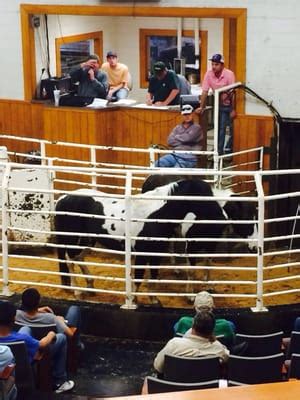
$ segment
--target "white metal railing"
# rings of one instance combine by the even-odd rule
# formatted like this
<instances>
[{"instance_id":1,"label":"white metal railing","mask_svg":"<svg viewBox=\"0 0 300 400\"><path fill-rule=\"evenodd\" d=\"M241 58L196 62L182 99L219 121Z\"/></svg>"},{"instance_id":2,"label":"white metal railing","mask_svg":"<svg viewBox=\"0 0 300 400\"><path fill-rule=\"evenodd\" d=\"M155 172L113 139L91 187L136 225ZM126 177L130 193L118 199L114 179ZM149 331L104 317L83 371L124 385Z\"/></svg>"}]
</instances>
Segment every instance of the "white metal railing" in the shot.
<instances>
[{"instance_id":1,"label":"white metal railing","mask_svg":"<svg viewBox=\"0 0 300 400\"><path fill-rule=\"evenodd\" d=\"M154 269L158 268L166 273L172 273L174 265L166 263L161 265L135 266L132 262L132 257L141 254L132 249L132 241L151 239L151 238L132 235L131 227L133 223L146 221L132 214L132 203L144 197L133 193L133 181L155 171L152 169L116 169L111 173L124 178L125 193L121 194L101 194L101 196L123 199L125 207L124 219L125 229L125 250L93 249L101 261L78 261L79 265L89 265L93 270L90 276L77 273L71 274L76 278L83 277L91 277L97 281L97 288L85 288L75 285L70 288L89 292L119 295L124 299L124 307L130 308L134 306L133 296L144 296L177 297L192 296L194 289L210 286L215 289L214 297L252 299L255 310L264 310L266 298L300 292L299 288L291 284L299 278L299 250L297 246L300 236L297 232L295 225L300 218L298 214L299 206L295 211L295 215L280 217L265 218L265 211L270 203L284 199L290 199L299 203L300 192L287 193L265 194L261 180L267 176L299 174L300 170L264 171L214 171L217 177L236 176L251 178L255 184L257 197L245 196L234 199L241 202L248 201L258 202L258 238L253 240L257 241L257 252L253 254L216 252L213 256L219 265L211 265L204 260L212 255L204 253L189 254L200 259L202 265L193 266L179 265L175 269L194 272L193 280L185 278L179 279L164 275L157 280L149 279L138 280L132 277L132 271L139 268ZM27 210L10 208L9 197L15 193L48 194L53 198L52 205L56 196L71 192L51 188L47 189L29 189L26 185L12 186L8 183L13 170L32 169L32 165L1 162L0 167L2 174L1 190L2 196L2 271L3 294L8 296L11 285L17 284L59 288L65 287L58 283L59 273L55 266L59 260L55 257L37 257L33 253L24 257L14 253L11 246L21 246L29 248L43 247L51 252L60 245L53 243L54 236L63 233L43 229L37 226L22 228L10 224L10 215L38 215L47 214L53 217L55 211L50 204L47 210ZM34 166L37 170L47 171L51 176L61 172L65 174L82 173L91 173L96 178L103 175L110 176L110 169L91 167L58 166L45 164ZM206 179L208 170L160 169L156 173L172 175L197 175ZM7 235L19 231L33 236L42 232L49 237L49 241L17 240L10 240ZM268 226L290 222L292 228L290 234L268 234ZM171 255L182 260L190 255L184 252L174 250L170 253L161 252L154 255L163 257ZM231 201L227 196L207 197L189 196L189 200L206 200ZM244 241L238 238L231 237L227 238L215 238L214 242L221 245ZM186 239L176 238L156 237L155 240L177 243L186 242ZM141 283L148 285L147 290L139 292L134 291L133 283ZM33 266L44 262L54 264L53 268L43 270ZM185 223L223 223L220 221L204 220L200 221L186 220ZM105 237L105 234L75 234L84 237ZM179 223L175 219L159 220L152 219L148 221ZM21 264L24 259L33 261L33 265L29 268ZM204 237L190 239L198 242L212 240ZM165 288L153 290L153 283L166 286ZM212 274L207 281L202 275L206 271ZM238 272L238 277L233 278L225 274ZM169 196L156 196L155 199L168 200ZM277 284L273 291L265 288L271 284ZM234 265L237 259L243 261L244 266ZM295 245L281 246L283 241L288 241ZM225 264L218 261L225 257L230 260ZM183 290L181 286L187 284L193 289ZM224 288L232 285L232 292L228 293ZM178 196L172 196L171 200L183 200ZM15 273L22 272L23 276L17 279ZM104 258L109 256L115 258L114 262ZM75 249L82 249L80 245L71 245ZM42 276L37 282L32 276ZM117 221L116 217L110 216L111 221ZM148 201L153 201L154 197L149 195ZM54 281L44 281L52 276ZM245 225L253 221L242 221ZM78 213L67 213L71 215L78 215ZM241 221L232 221L234 225ZM280 276L274 276L277 270ZM180 284L181 290L175 288ZM28 275L32 279L25 279ZM102 218L98 215L93 218ZM244 274L249 274L246 279ZM152 255L146 252L146 256ZM287 269L291 270L288 274Z\"/></svg>"},{"instance_id":2,"label":"white metal railing","mask_svg":"<svg viewBox=\"0 0 300 400\"><path fill-rule=\"evenodd\" d=\"M59 141L52 141L41 139L7 135L1 134L0 139L9 139L10 141L30 143L39 146L40 155L12 151L8 151L8 154L12 159L16 157L23 159L30 157L31 159L39 161L43 165L66 165L74 166L73 172L69 171L69 179L58 177L54 172L52 178L54 182L62 184L84 185L95 189L105 186L96 182L94 168L108 168L114 170L116 178L124 178L123 174L118 173L118 169L124 171L124 169L135 170L139 169L143 170L148 167L153 168L156 159L158 155L171 154L179 155L188 151L184 150L173 150L161 149L156 146L152 146L146 149L142 148L111 146L104 146L74 143ZM217 170L222 170L227 171L235 169L244 170L248 168L254 170L262 170L263 166L263 146L230 154L219 156L217 151L189 151L189 153L205 158L207 161L211 156L213 160L211 180L216 180L217 178L213 172ZM148 165L144 166L140 165L129 164L110 162L97 159L97 151L107 151L114 154L127 153L148 155L149 159ZM76 160L55 156L55 146L70 148L78 148L87 150L89 154L89 160ZM246 162L235 165L224 165L229 158L243 156L255 153L257 154L257 159L250 162ZM90 179L84 183L80 183L76 178L77 171L76 165L89 168L84 171L80 171L81 175ZM220 185L230 186L231 175L227 175L227 182L218 181ZM111 189L126 188L119 183L116 185L109 185ZM108 175L107 170L100 175L104 178L112 176L111 171ZM136 176L134 180L139 183L144 178ZM74 179L70 179L73 173ZM215 141L218 134L215 134ZM106 183L105 187L109 187Z\"/></svg>"}]
</instances>

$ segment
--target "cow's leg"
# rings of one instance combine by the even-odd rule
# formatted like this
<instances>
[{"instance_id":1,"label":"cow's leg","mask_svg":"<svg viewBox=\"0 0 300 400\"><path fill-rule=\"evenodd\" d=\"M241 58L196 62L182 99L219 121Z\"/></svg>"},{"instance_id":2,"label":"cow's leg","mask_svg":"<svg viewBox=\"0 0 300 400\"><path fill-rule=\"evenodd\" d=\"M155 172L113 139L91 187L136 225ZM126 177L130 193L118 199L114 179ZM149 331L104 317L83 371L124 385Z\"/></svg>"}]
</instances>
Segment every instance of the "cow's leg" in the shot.
<instances>
[{"instance_id":1,"label":"cow's leg","mask_svg":"<svg viewBox=\"0 0 300 400\"><path fill-rule=\"evenodd\" d=\"M76 282L76 278L73 274L75 273L75 267L74 260L68 258L68 267L70 274L70 276L71 286L74 287L78 284ZM74 295L76 298L80 298L82 293L79 289L74 289Z\"/></svg>"},{"instance_id":2,"label":"cow's leg","mask_svg":"<svg viewBox=\"0 0 300 400\"><path fill-rule=\"evenodd\" d=\"M90 274L89 270L87 265L79 263L78 265L81 271L85 276L89 276ZM90 277L86 277L87 288L94 288L94 279ZM84 261L84 250L80 255L76 257L76 261L80 261L78 262ZM93 293L92 291L91 293Z\"/></svg>"},{"instance_id":3,"label":"cow's leg","mask_svg":"<svg viewBox=\"0 0 300 400\"><path fill-rule=\"evenodd\" d=\"M69 274L69 270L68 266L67 261L59 261L59 269L60 273ZM62 285L66 286L70 286L71 282L70 277L69 275L60 275ZM65 248L57 248L58 258L61 260L66 260L66 252Z\"/></svg>"}]
</instances>

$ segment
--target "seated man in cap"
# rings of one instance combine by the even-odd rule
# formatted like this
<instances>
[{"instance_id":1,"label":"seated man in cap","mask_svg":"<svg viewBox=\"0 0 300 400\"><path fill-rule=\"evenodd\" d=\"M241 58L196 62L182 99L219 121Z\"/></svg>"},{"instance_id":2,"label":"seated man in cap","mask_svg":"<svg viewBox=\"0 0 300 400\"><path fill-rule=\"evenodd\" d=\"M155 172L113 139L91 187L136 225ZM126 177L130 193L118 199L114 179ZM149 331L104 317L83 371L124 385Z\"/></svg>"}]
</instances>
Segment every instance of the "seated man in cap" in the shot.
<instances>
[{"instance_id":1,"label":"seated man in cap","mask_svg":"<svg viewBox=\"0 0 300 400\"><path fill-rule=\"evenodd\" d=\"M124 64L118 62L117 52L113 51L108 51L107 56L107 62L103 63L101 67L103 71L107 72L109 84L109 91L107 97L108 101L113 99L117 100L124 99L128 97L129 89L128 85L129 81L129 74L128 67Z\"/></svg>"},{"instance_id":2,"label":"seated man in cap","mask_svg":"<svg viewBox=\"0 0 300 400\"><path fill-rule=\"evenodd\" d=\"M100 65L98 55L94 54L88 57L87 61L81 64L80 67L70 72L71 79L73 83L79 82L78 91L77 93L79 96L88 97L100 98L105 99L107 95L108 89L108 83L107 74L99 69Z\"/></svg>"},{"instance_id":3,"label":"seated man in cap","mask_svg":"<svg viewBox=\"0 0 300 400\"><path fill-rule=\"evenodd\" d=\"M206 72L202 85L202 92L200 100L200 107L195 111L200 114L204 112L209 89L215 90L234 83L235 79L234 73L230 70L224 67L224 57L220 54L214 54L210 60L212 64L212 69ZM218 151L219 155L232 152L232 120L236 115L234 108L234 104L233 91L228 92L222 92L220 96L219 119L218 142ZM225 136L227 126L229 129L229 139L227 143L225 143Z\"/></svg>"},{"instance_id":4,"label":"seated man in cap","mask_svg":"<svg viewBox=\"0 0 300 400\"><path fill-rule=\"evenodd\" d=\"M178 150L201 150L203 146L203 134L201 126L193 122L193 106L187 104L182 107L181 113L183 117L183 122L175 127L168 136L168 144L171 149ZM197 155L193 154L185 153L174 154L170 153L165 155L157 160L155 164L156 167L173 167L192 168L197 166Z\"/></svg>"},{"instance_id":5,"label":"seated man in cap","mask_svg":"<svg viewBox=\"0 0 300 400\"><path fill-rule=\"evenodd\" d=\"M233 323L225 319L216 319L215 323L214 332L214 336L219 336L223 335L227 345L230 346L234 343L235 335L234 331L235 327ZM196 313L204 309L208 310L213 312L214 307L214 303L213 298L209 292L205 291L200 291L196 296L194 302L194 306ZM194 318L195 317L185 316L180 318L178 322L174 326L174 331L177 336L182 336L189 332L192 327Z\"/></svg>"},{"instance_id":6,"label":"seated man in cap","mask_svg":"<svg viewBox=\"0 0 300 400\"><path fill-rule=\"evenodd\" d=\"M178 105L180 100L180 93L179 82L177 77L174 71L167 69L163 61L158 61L153 65L154 74L149 81L149 85L146 100L147 105L165 106L172 105Z\"/></svg>"}]
</instances>

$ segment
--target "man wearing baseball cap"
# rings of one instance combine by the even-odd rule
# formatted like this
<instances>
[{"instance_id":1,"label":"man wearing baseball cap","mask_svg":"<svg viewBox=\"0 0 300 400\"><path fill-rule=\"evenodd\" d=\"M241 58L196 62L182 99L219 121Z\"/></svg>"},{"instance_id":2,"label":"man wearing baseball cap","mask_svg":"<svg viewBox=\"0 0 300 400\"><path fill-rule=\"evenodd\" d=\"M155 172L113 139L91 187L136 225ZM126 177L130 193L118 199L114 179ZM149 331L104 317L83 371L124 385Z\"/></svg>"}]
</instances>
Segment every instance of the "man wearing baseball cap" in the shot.
<instances>
[{"instance_id":1,"label":"man wearing baseball cap","mask_svg":"<svg viewBox=\"0 0 300 400\"><path fill-rule=\"evenodd\" d=\"M226 320L218 318L215 323L214 334L217 336L224 336L224 341L225 339L227 345L230 346L233 344L235 338L234 327L231 321ZM213 312L214 308L214 301L212 296L209 292L205 291L200 291L195 297L194 306L196 313L202 310L202 309L206 309ZM188 316L182 316L174 326L174 331L177 336L182 336L191 329L193 323L194 317Z\"/></svg>"},{"instance_id":2,"label":"man wearing baseball cap","mask_svg":"<svg viewBox=\"0 0 300 400\"><path fill-rule=\"evenodd\" d=\"M179 91L179 82L177 77L174 71L167 69L165 63L161 61L156 61L153 66L153 74L149 81L148 91L146 97L146 101L147 105L165 106L172 105L178 105L180 100Z\"/></svg>"},{"instance_id":3,"label":"man wearing baseball cap","mask_svg":"<svg viewBox=\"0 0 300 400\"><path fill-rule=\"evenodd\" d=\"M183 121L172 130L168 137L168 144L171 149L176 150L201 150L203 146L203 132L201 126L193 122L194 110L190 104L184 104L181 110ZM197 155L188 153L171 153L163 156L156 161L155 166L160 167L171 167L194 168L197 164Z\"/></svg>"},{"instance_id":4,"label":"man wearing baseball cap","mask_svg":"<svg viewBox=\"0 0 300 400\"><path fill-rule=\"evenodd\" d=\"M224 57L220 54L216 53L210 59L212 68L205 74L202 84L202 92L200 100L200 107L195 111L201 114L204 112L209 89L215 90L234 83L235 79L234 73L230 70L224 67ZM232 140L233 136L232 127L232 121L236 114L234 108L234 100L232 92L222 92L220 96L219 119L218 144L218 153L221 155L225 153L232 153ZM229 140L226 144L225 142L226 127L229 127Z\"/></svg>"},{"instance_id":5,"label":"man wearing baseball cap","mask_svg":"<svg viewBox=\"0 0 300 400\"><path fill-rule=\"evenodd\" d=\"M108 76L109 86L109 90L107 98L109 100L116 99L114 100L119 100L127 98L129 93L128 80L129 82L129 72L128 67L124 64L118 62L118 56L115 50L111 50L107 52L106 59L108 60L102 64L101 68Z\"/></svg>"}]
</instances>

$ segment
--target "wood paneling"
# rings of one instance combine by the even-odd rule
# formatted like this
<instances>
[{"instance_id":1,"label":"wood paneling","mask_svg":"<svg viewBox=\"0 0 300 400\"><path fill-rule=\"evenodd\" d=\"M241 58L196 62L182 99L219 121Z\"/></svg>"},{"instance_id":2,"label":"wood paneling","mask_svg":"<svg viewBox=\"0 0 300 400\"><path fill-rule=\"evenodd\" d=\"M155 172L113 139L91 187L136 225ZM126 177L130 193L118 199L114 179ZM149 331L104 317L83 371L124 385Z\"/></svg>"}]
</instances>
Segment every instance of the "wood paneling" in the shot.
<instances>
[{"instance_id":1,"label":"wood paneling","mask_svg":"<svg viewBox=\"0 0 300 400\"><path fill-rule=\"evenodd\" d=\"M147 148L153 144L159 144L166 145L168 134L175 125L181 121L181 114L175 111L138 109L134 108L113 108L102 110L91 110L80 108L55 107L37 103L7 100L0 100L0 133L58 141L111 146L120 146L142 148ZM273 134L274 121L272 117L266 116L249 116L239 114L234 123L234 151L243 150L253 147L264 146L270 146L270 141ZM107 150L101 152L101 162L117 162L138 165L148 165L148 157L142 154L134 156L130 153L117 154ZM89 151L80 148L74 149L57 148L52 150L48 149L50 155L73 159L89 159ZM23 144L11 141L2 141L3 144L16 151L29 151L36 147L28 143ZM245 162L250 161L253 156L240 156L238 161ZM264 166L267 170L269 166L269 156L265 155Z\"/></svg>"}]
</instances>

